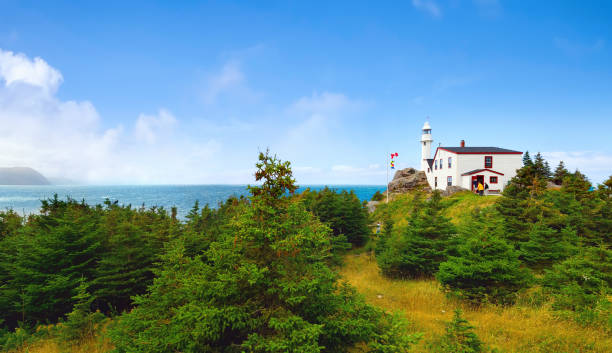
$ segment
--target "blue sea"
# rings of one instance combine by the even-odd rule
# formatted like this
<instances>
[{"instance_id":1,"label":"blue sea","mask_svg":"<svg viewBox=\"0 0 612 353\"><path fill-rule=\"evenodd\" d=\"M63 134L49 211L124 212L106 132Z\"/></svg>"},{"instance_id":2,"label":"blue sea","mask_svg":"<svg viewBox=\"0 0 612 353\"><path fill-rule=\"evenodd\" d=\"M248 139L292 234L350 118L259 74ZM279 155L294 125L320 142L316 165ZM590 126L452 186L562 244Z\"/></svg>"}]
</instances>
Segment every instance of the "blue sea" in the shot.
<instances>
[{"instance_id":1,"label":"blue sea","mask_svg":"<svg viewBox=\"0 0 612 353\"><path fill-rule=\"evenodd\" d=\"M134 207L147 206L162 206L167 210L176 205L179 217L183 218L198 200L201 206L207 204L211 207L215 207L232 195L237 196L243 195L248 196L248 191L246 185L149 185L129 186L125 185L117 186L66 186L49 185L45 186L0 186L0 210L12 209L21 214L38 213L42 199L52 198L56 193L60 199L72 198L80 201L84 199L90 205L101 204L107 199L118 202L123 205L130 205ZM369 200L377 190L383 191L385 187L381 185L329 185L329 187L340 191L345 190L353 190L360 200ZM308 185L298 188L299 193L308 187L314 190L319 190L325 187L324 185Z\"/></svg>"}]
</instances>

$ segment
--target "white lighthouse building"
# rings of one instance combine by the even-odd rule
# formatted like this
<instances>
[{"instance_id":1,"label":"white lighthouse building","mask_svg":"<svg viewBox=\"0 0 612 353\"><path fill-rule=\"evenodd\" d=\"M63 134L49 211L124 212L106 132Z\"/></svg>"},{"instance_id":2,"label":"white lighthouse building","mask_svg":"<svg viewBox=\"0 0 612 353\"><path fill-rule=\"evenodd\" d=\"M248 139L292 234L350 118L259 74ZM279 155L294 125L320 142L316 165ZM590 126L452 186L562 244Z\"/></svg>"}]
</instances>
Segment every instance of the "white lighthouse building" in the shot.
<instances>
[{"instance_id":1,"label":"white lighthouse building","mask_svg":"<svg viewBox=\"0 0 612 353\"><path fill-rule=\"evenodd\" d=\"M423 125L421 141L422 153L421 170L425 172L429 184L432 190L445 190L447 186L459 186L472 191L480 183L489 185L488 193L499 193L516 174L517 169L522 168L522 152L496 147L467 147L462 139L459 147L437 147L432 158L431 155L431 146L433 142L431 125L427 122Z\"/></svg>"}]
</instances>

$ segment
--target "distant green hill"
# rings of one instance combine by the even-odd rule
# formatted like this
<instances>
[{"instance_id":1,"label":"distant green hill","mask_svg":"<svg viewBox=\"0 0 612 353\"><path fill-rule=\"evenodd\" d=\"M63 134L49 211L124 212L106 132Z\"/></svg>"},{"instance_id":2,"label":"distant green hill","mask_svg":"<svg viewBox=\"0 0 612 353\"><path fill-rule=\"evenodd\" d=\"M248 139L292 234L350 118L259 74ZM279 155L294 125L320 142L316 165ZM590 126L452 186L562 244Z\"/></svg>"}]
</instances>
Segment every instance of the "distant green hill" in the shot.
<instances>
[{"instance_id":1,"label":"distant green hill","mask_svg":"<svg viewBox=\"0 0 612 353\"><path fill-rule=\"evenodd\" d=\"M31 168L27 167L0 167L0 185L49 185L50 183L44 176L35 170Z\"/></svg>"}]
</instances>

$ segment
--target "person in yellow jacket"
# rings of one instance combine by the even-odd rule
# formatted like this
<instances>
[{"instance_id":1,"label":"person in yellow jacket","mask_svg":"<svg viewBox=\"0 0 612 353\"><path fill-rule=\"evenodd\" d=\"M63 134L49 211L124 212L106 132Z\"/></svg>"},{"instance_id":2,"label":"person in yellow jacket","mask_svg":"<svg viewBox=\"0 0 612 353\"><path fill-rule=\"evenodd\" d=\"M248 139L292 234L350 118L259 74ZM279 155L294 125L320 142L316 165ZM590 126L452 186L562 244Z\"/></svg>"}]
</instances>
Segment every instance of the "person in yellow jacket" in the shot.
<instances>
[{"instance_id":1,"label":"person in yellow jacket","mask_svg":"<svg viewBox=\"0 0 612 353\"><path fill-rule=\"evenodd\" d=\"M483 196L484 192L484 188L483 184L479 182L477 187L478 193L481 196Z\"/></svg>"}]
</instances>

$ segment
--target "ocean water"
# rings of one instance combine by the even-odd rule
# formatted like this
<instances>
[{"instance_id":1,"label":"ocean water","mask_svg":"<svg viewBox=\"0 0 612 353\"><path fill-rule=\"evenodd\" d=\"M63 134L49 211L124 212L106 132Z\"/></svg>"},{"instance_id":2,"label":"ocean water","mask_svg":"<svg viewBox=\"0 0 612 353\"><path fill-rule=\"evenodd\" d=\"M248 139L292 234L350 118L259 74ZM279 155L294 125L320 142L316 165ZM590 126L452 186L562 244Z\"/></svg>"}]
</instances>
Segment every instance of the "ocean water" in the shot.
<instances>
[{"instance_id":1,"label":"ocean water","mask_svg":"<svg viewBox=\"0 0 612 353\"><path fill-rule=\"evenodd\" d=\"M145 205L145 207L162 206L168 210L176 205L179 217L183 218L198 200L201 206L208 204L213 208L231 196L249 195L246 185L146 185L130 186L126 185L116 186L67 186L47 185L45 186L0 186L0 210L12 209L21 214L38 213L42 199L52 198L56 193L60 199L72 198L80 201L84 199L90 205L101 204L107 199L118 202L123 205L131 205L136 208ZM360 200L369 200L376 191L383 191L385 187L381 185L329 185L329 187L338 190L353 190ZM299 188L298 193L309 187L315 190L319 190L325 187L324 185L306 185Z\"/></svg>"}]
</instances>

